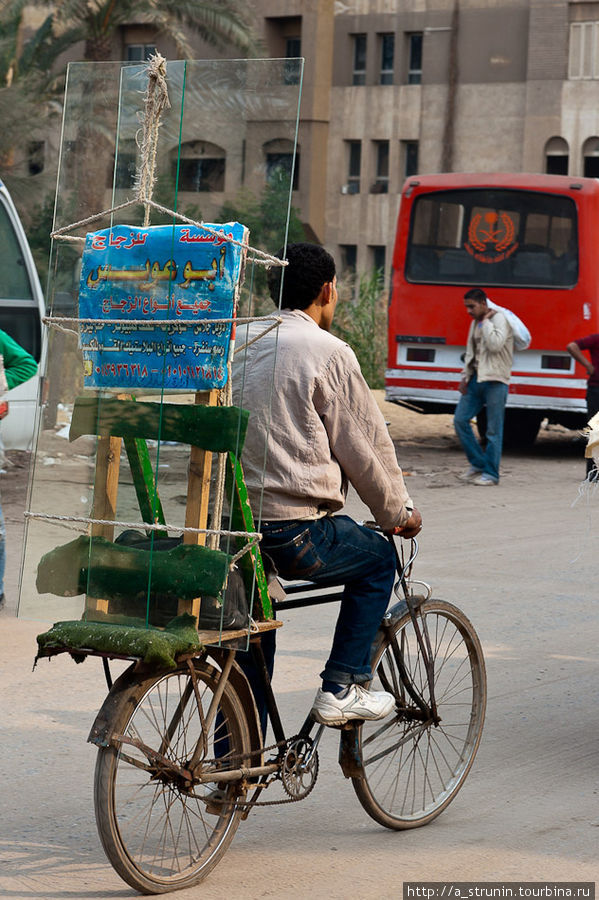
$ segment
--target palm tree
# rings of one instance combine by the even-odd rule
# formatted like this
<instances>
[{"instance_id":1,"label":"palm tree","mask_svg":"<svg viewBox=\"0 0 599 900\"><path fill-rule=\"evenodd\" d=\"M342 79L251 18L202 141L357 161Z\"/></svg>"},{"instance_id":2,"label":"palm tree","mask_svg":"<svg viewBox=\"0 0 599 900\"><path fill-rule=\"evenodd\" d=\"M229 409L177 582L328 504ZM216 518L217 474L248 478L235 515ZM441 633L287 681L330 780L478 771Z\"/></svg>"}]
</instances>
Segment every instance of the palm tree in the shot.
<instances>
[{"instance_id":1,"label":"palm tree","mask_svg":"<svg viewBox=\"0 0 599 900\"><path fill-rule=\"evenodd\" d=\"M83 59L93 61L110 60L114 44L114 39L120 27L135 21L154 27L157 33L173 40L181 57L189 57L192 51L187 34L194 32L207 42L216 46L233 46L247 55L255 55L259 44L251 28L249 13L238 0L53 0L0 0L0 16L3 6L8 11L14 11L26 5L48 9L49 13L43 28L49 23L51 27L51 40L57 42L62 48L84 42Z\"/></svg>"},{"instance_id":2,"label":"palm tree","mask_svg":"<svg viewBox=\"0 0 599 900\"><path fill-rule=\"evenodd\" d=\"M92 61L109 60L114 54L119 29L130 22L139 22L155 28L157 37L162 35L174 42L180 57L187 58L194 56L188 36L193 33L212 45L234 47L245 56L259 55L259 42L250 24L249 7L244 7L243 0L53 0L0 0L0 120L3 124L0 134L0 173L23 198L23 191L40 190L36 180L16 174L24 161L28 140L53 109L60 113L58 102L64 88L64 68L57 65L62 54L83 43L82 59ZM26 7L47 10L47 16L26 43L21 40Z\"/></svg>"},{"instance_id":3,"label":"palm tree","mask_svg":"<svg viewBox=\"0 0 599 900\"><path fill-rule=\"evenodd\" d=\"M5 0L0 0L0 120L3 126L0 130L0 176L9 182L13 193L27 205L39 198L39 193L50 189L54 177L46 175L34 178L17 174L23 170L27 154L27 145L35 136L36 126L54 111L59 122L60 107L56 104L53 109L48 103L52 96L52 83L44 69L44 46L47 40L48 26L40 29L25 46L22 40L24 3L10 3Z\"/></svg>"}]
</instances>

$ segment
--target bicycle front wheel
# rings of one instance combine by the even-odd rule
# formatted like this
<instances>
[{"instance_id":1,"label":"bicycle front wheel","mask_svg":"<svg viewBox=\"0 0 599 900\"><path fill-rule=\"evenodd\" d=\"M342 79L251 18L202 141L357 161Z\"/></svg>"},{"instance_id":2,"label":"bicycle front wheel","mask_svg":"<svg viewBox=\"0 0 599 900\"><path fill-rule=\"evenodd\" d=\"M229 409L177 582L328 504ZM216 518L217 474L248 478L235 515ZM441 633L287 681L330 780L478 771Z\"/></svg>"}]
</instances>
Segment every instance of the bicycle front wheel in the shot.
<instances>
[{"instance_id":1,"label":"bicycle front wheel","mask_svg":"<svg viewBox=\"0 0 599 900\"><path fill-rule=\"evenodd\" d=\"M427 628L432 656L434 692L438 715L437 720L423 711L405 686L408 681L430 709L430 694L423 656L409 612L400 618L381 642L373 658L373 689L390 691L397 697L396 713L382 722L364 722L358 726L358 738L364 775L352 779L358 797L365 810L380 824L398 830L425 825L442 812L459 791L472 765L482 734L486 702L486 675L481 645L471 623L459 609L444 601L428 600L420 605L421 629Z\"/></svg>"},{"instance_id":2,"label":"bicycle front wheel","mask_svg":"<svg viewBox=\"0 0 599 900\"><path fill-rule=\"evenodd\" d=\"M133 686L116 714L110 746L99 748L95 775L95 806L98 829L105 852L116 871L130 886L143 893L161 893L190 886L202 880L218 862L228 847L238 826L241 814L234 804L245 796L239 789L239 782L197 782L182 775L180 770L187 770L199 741L202 748L201 771L222 771L250 764L250 734L242 705L235 690L227 683L218 705L218 714L207 729L208 711L218 684L218 670L208 663L195 661L195 680L186 664L175 671L153 676Z\"/></svg>"}]
</instances>

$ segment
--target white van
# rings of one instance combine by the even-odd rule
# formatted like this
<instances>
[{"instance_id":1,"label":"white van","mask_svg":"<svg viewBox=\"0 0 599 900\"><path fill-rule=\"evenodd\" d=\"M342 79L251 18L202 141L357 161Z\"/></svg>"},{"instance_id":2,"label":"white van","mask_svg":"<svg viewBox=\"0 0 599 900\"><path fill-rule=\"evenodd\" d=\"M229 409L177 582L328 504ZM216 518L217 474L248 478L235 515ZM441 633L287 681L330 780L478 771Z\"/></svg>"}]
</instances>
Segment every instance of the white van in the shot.
<instances>
[{"instance_id":1,"label":"white van","mask_svg":"<svg viewBox=\"0 0 599 900\"><path fill-rule=\"evenodd\" d=\"M17 212L6 188L0 179L0 328L7 333L39 362L42 354L42 317L44 313L44 299L29 245ZM9 413L0 423L0 437L6 449L30 449L32 445L39 388L39 374L9 391L6 397L9 403Z\"/></svg>"}]
</instances>

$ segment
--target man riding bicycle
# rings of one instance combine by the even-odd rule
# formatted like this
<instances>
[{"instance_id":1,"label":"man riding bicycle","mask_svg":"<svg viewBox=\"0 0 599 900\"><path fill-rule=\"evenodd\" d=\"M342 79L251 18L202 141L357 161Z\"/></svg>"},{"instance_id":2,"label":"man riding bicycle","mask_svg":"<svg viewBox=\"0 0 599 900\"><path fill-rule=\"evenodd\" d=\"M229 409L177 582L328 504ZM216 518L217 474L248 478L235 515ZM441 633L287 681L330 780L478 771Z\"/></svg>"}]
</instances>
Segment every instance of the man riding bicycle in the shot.
<instances>
[{"instance_id":1,"label":"man riding bicycle","mask_svg":"<svg viewBox=\"0 0 599 900\"><path fill-rule=\"evenodd\" d=\"M384 691L368 691L362 686L371 680L370 648L389 601L396 573L394 549L383 536L343 515L333 515L343 508L350 481L382 530L396 529L404 537L413 537L421 528L421 516L410 500L387 428L351 348L329 332L337 303L335 263L329 253L316 244L290 243L284 255L289 265L268 270L269 291L283 323L248 346L235 362L233 382L234 402L251 412L242 460L253 510L260 513L261 549L284 579L305 579L322 586L344 585L333 641L312 710L313 718L326 725L340 725L352 719L382 719L394 709L395 697ZM238 346L264 332L264 324L256 321L238 333ZM274 631L263 639L265 654L274 650Z\"/></svg>"}]
</instances>

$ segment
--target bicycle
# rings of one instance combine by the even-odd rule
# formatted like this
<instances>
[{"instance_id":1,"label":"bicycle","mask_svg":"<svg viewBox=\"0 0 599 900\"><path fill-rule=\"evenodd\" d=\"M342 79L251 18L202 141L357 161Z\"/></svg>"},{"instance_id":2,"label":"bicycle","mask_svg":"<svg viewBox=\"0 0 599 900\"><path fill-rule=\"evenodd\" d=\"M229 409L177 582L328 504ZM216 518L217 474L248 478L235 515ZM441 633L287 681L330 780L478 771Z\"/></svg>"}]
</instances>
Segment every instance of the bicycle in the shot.
<instances>
[{"instance_id":1,"label":"bicycle","mask_svg":"<svg viewBox=\"0 0 599 900\"><path fill-rule=\"evenodd\" d=\"M143 893L161 893L190 886L204 879L226 852L241 821L259 804L262 793L276 781L284 787L287 802L303 800L313 789L318 773L318 746L325 728L308 716L296 735L286 737L259 640L249 644L261 672L274 739L272 746L264 747L251 690L235 659L237 646L207 647L201 655L181 661L173 672L148 674L133 664L113 684L88 738L99 746L95 775L95 811L101 841L112 866L129 885ZM395 592L398 600L385 614L372 649L373 687L395 693L397 710L382 722L354 721L338 728L341 736L340 763L366 813L383 826L397 830L427 825L455 798L472 765L481 739L486 705L486 676L481 644L468 618L453 604L433 599L430 586L410 578L419 545L412 539L407 559L389 534L395 548L398 576ZM335 601L339 596L302 582L286 589L287 597L276 604L277 610Z\"/></svg>"}]
</instances>

